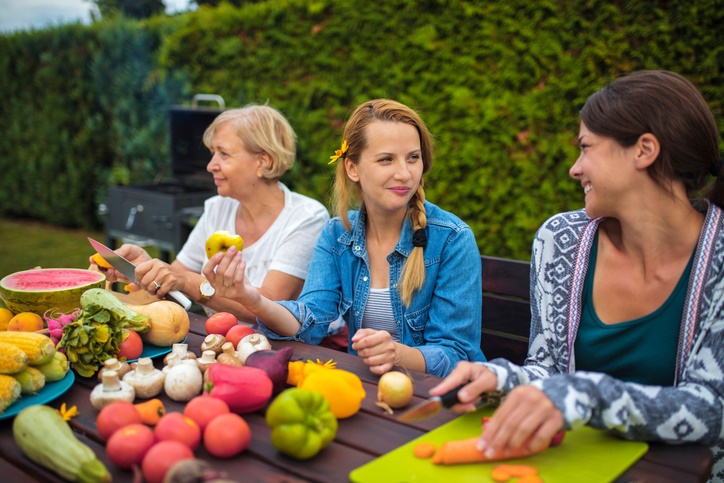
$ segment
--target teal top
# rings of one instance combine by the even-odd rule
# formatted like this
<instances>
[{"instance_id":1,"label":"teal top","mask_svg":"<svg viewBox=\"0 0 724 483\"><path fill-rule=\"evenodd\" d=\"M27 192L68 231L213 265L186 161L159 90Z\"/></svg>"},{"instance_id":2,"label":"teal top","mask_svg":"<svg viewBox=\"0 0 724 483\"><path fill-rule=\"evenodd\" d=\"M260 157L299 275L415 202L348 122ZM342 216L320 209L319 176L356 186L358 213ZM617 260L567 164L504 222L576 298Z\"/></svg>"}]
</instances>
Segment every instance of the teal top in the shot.
<instances>
[{"instance_id":1,"label":"teal top","mask_svg":"<svg viewBox=\"0 0 724 483\"><path fill-rule=\"evenodd\" d=\"M584 284L581 320L575 342L575 369L605 373L623 381L662 386L672 386L674 382L680 328L688 281L693 261L693 254L674 290L664 303L655 311L645 316L632 320L609 325L603 323L596 314L593 302L593 282L597 257L598 237L597 231L590 254L589 265Z\"/></svg>"}]
</instances>

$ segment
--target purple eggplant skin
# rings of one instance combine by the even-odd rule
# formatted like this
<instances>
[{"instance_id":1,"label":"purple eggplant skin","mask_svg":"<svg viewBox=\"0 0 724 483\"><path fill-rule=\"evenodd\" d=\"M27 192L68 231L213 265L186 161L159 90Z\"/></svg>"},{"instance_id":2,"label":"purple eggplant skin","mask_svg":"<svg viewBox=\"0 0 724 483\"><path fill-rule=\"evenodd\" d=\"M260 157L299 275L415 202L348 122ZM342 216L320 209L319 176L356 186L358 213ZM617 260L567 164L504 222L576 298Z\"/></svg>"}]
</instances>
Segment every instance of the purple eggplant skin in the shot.
<instances>
[{"instance_id":1,"label":"purple eggplant skin","mask_svg":"<svg viewBox=\"0 0 724 483\"><path fill-rule=\"evenodd\" d=\"M256 351L250 354L246 359L245 366L250 366L266 371L273 383L273 393L276 394L285 389L289 370L289 363L293 354L293 349L290 347L285 347L279 350L266 350Z\"/></svg>"}]
</instances>

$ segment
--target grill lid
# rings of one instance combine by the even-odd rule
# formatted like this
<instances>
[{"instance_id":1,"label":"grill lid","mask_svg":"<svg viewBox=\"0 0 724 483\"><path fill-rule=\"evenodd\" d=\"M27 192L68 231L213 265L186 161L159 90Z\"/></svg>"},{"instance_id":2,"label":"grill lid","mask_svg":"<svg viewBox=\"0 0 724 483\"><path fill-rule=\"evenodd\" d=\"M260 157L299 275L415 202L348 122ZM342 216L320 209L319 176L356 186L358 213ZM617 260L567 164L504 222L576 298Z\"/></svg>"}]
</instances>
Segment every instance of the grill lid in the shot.
<instances>
[{"instance_id":1,"label":"grill lid","mask_svg":"<svg viewBox=\"0 0 724 483\"><path fill-rule=\"evenodd\" d=\"M173 175L176 179L191 181L197 180L205 184L211 184L210 175L206 172L206 167L210 159L210 152L203 143L203 134L207 128L218 115L225 110L225 103L221 96L205 94L198 94L193 97L192 107L178 105L169 107L171 167ZM219 108L197 106L200 100L209 101L214 101L219 104Z\"/></svg>"}]
</instances>

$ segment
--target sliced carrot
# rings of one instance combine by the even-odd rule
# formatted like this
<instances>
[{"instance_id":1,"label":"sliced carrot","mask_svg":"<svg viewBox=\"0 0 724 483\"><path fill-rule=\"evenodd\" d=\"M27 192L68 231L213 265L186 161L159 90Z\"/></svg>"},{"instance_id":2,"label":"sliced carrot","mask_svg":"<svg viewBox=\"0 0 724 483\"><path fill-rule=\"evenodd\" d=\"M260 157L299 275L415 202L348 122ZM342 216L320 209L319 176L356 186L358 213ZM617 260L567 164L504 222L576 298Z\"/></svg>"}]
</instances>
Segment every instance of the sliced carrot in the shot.
<instances>
[{"instance_id":1,"label":"sliced carrot","mask_svg":"<svg viewBox=\"0 0 724 483\"><path fill-rule=\"evenodd\" d=\"M532 466L524 465L512 465L502 464L494 467L491 472L491 478L497 482L506 482L512 478L518 478L515 483L531 483L542 482L538 476L538 469Z\"/></svg>"},{"instance_id":2,"label":"sliced carrot","mask_svg":"<svg viewBox=\"0 0 724 483\"><path fill-rule=\"evenodd\" d=\"M161 417L166 414L166 411L163 402L159 399L155 398L144 402L135 404L135 406L138 410L141 416L142 422L145 424L153 426L157 424Z\"/></svg>"},{"instance_id":3,"label":"sliced carrot","mask_svg":"<svg viewBox=\"0 0 724 483\"><path fill-rule=\"evenodd\" d=\"M436 449L436 445L431 442L423 442L416 444L413 448L413 455L417 458L424 459L431 458L435 453Z\"/></svg>"},{"instance_id":4,"label":"sliced carrot","mask_svg":"<svg viewBox=\"0 0 724 483\"><path fill-rule=\"evenodd\" d=\"M512 476L502 465L498 465L492 469L491 474L491 478L496 482L506 482L512 478Z\"/></svg>"},{"instance_id":5,"label":"sliced carrot","mask_svg":"<svg viewBox=\"0 0 724 483\"><path fill-rule=\"evenodd\" d=\"M543 480L537 475L526 475L521 477L515 482L518 483L543 483Z\"/></svg>"},{"instance_id":6,"label":"sliced carrot","mask_svg":"<svg viewBox=\"0 0 724 483\"><path fill-rule=\"evenodd\" d=\"M538 469L532 466L526 465L511 465L505 464L503 465L499 465L495 468L500 468L502 469L511 475L511 477L520 477L538 474Z\"/></svg>"}]
</instances>

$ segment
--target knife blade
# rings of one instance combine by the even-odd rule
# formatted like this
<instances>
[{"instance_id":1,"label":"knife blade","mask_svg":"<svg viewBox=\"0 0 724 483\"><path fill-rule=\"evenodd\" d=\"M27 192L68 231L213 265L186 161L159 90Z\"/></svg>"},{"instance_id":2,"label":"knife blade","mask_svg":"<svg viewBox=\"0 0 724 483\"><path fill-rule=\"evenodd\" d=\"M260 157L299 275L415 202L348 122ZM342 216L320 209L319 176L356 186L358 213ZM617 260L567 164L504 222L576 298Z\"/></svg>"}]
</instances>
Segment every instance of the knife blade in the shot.
<instances>
[{"instance_id":1,"label":"knife blade","mask_svg":"<svg viewBox=\"0 0 724 483\"><path fill-rule=\"evenodd\" d=\"M397 420L404 422L412 422L417 421L431 417L437 414L444 408L449 408L459 402L457 398L458 391L463 387L463 384L440 396L434 396L425 401L419 403L399 416Z\"/></svg>"},{"instance_id":2,"label":"knife blade","mask_svg":"<svg viewBox=\"0 0 724 483\"><path fill-rule=\"evenodd\" d=\"M446 393L441 396L435 396L414 406L399 416L397 421L406 422L413 422L428 418L433 416L440 412L443 408L448 409L460 402L457 397L458 391L468 383L459 386ZM493 391L493 392L481 395L480 400L476 405L476 408L491 404L496 406L500 404L503 396L502 391Z\"/></svg>"},{"instance_id":3,"label":"knife blade","mask_svg":"<svg viewBox=\"0 0 724 483\"><path fill-rule=\"evenodd\" d=\"M136 284L137 282L135 275L135 265L103 244L89 237L88 238L89 242L100 256L124 276ZM185 310L189 310L192 306L192 301L179 291L171 291L164 298L175 302L182 306Z\"/></svg>"}]
</instances>

